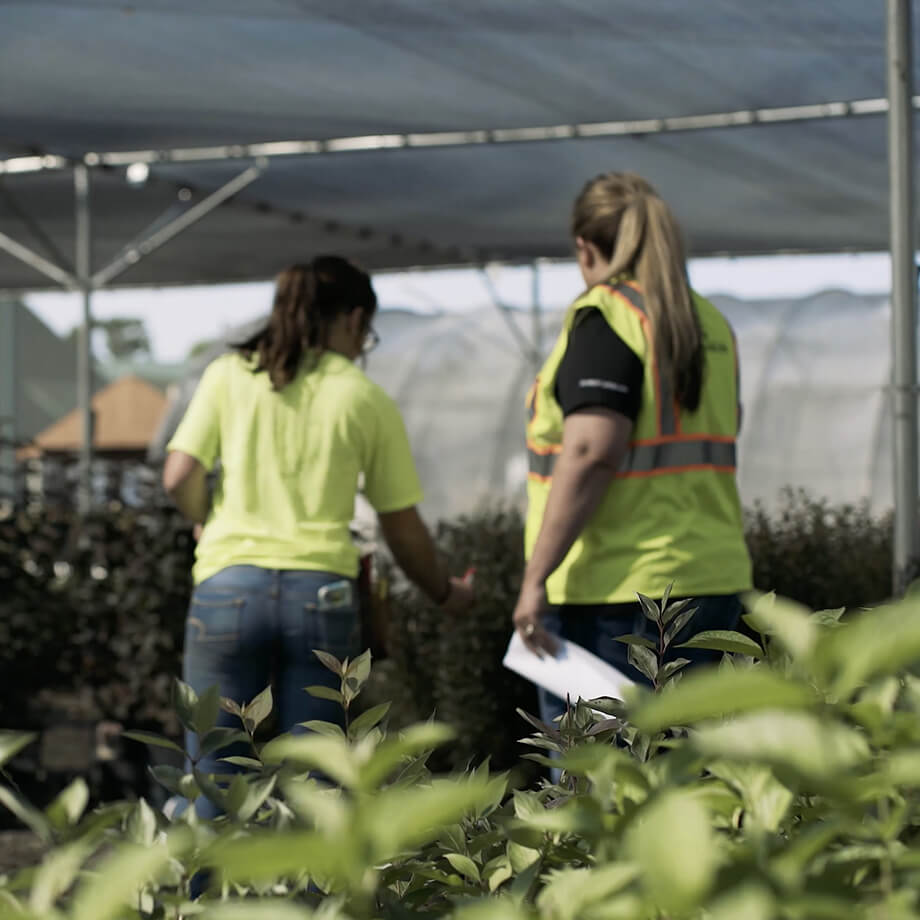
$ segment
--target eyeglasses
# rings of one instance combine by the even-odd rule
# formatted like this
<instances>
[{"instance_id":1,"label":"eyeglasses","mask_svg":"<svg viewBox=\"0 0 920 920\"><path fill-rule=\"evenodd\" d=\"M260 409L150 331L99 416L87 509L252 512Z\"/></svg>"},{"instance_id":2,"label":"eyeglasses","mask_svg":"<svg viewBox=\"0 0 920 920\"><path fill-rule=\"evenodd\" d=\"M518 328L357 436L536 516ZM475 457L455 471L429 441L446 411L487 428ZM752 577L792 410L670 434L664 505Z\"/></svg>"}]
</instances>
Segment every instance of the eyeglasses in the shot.
<instances>
[{"instance_id":1,"label":"eyeglasses","mask_svg":"<svg viewBox=\"0 0 920 920\"><path fill-rule=\"evenodd\" d=\"M364 341L362 347L362 353L366 355L374 350L380 344L380 336L373 327L370 327L365 335Z\"/></svg>"}]
</instances>

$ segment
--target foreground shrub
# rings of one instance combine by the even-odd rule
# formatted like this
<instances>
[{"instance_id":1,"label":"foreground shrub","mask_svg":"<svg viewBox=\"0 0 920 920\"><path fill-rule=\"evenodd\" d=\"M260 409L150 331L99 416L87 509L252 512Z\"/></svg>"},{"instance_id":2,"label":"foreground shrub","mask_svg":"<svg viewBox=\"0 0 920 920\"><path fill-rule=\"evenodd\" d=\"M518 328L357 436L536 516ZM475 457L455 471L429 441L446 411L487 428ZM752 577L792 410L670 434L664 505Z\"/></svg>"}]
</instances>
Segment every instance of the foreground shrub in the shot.
<instances>
[{"instance_id":1,"label":"foreground shrub","mask_svg":"<svg viewBox=\"0 0 920 920\"><path fill-rule=\"evenodd\" d=\"M423 722L393 737L386 734L384 705L349 720L347 731L316 724L317 733L258 742L254 732L271 707L266 693L243 707L222 703L240 716L240 731L212 728L221 701L212 691L199 699L180 683L176 697L179 718L215 747L243 738L251 749L245 773L230 779L159 769L156 777L172 790L214 799L227 813L213 822L197 820L192 809L171 822L144 803L109 805L84 815L85 790L77 781L44 814L31 808L10 789L0 786L0 800L53 846L40 867L0 879L0 917L21 920L119 920L130 917L279 918L459 917L656 920L804 920L808 918L915 918L920 877L920 681L909 672L920 660L920 609L913 599L840 621L840 610L817 613L765 595L753 604L748 620L757 639L721 630L698 635L693 645L727 651L721 666L686 673L680 660L662 664L681 605L646 605L646 615L663 626L657 648L629 639L631 659L655 682L656 691L635 691L625 703L609 698L577 703L554 726L526 717L539 733L527 739L532 759L562 768L559 781L507 794L506 776L489 776L484 767L439 778L426 768L427 750L450 739L449 728ZM369 655L348 663L323 658L341 677L340 700L350 708L369 673ZM27 735L0 734L0 763L29 742ZM200 901L187 902L194 880L207 883Z\"/></svg>"}]
</instances>

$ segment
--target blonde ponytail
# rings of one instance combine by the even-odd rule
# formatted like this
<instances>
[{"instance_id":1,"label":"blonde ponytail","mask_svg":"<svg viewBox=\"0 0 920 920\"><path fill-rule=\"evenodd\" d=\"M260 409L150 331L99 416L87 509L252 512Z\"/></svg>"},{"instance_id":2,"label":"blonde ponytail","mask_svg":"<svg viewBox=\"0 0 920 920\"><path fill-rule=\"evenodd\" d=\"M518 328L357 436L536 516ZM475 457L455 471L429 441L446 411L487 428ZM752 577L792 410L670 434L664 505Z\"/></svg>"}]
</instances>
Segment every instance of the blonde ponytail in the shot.
<instances>
[{"instance_id":1,"label":"blonde ponytail","mask_svg":"<svg viewBox=\"0 0 920 920\"><path fill-rule=\"evenodd\" d=\"M592 242L609 261L611 276L632 273L640 286L652 333L659 371L682 408L691 412L697 410L701 398L704 358L702 331L687 279L685 251L679 227L669 207L643 178L633 173L607 173L599 176L587 183L575 203L572 222L573 236Z\"/></svg>"}]
</instances>

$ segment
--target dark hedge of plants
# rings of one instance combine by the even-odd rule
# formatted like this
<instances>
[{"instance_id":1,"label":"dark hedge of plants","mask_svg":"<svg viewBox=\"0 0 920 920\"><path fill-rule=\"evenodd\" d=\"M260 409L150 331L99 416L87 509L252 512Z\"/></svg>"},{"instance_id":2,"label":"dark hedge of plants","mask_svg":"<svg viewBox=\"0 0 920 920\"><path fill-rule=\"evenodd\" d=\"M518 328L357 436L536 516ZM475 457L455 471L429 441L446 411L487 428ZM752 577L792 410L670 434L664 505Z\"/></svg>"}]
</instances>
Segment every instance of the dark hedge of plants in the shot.
<instances>
[{"instance_id":1,"label":"dark hedge of plants","mask_svg":"<svg viewBox=\"0 0 920 920\"><path fill-rule=\"evenodd\" d=\"M0 518L0 726L36 730L64 722L112 719L126 726L177 735L169 699L172 676L179 674L184 616L189 594L193 545L189 528L175 513L165 508L137 509L113 504L81 520L73 511L33 508ZM496 768L514 764L521 727L515 708L536 711L533 688L502 668L501 658L510 635L510 618L522 571L522 523L517 512L492 509L437 528L437 540L456 574L474 566L480 600L472 614L451 620L380 565L388 583L389 659L376 669L370 698L394 700L394 722L404 724L435 715L458 730L456 742L440 755L448 767L490 756ZM865 509L835 506L790 492L778 515L769 516L757 508L748 515L748 536L755 562L755 586L797 599L812 608L869 606L890 594L891 520L872 518Z\"/></svg>"},{"instance_id":2,"label":"dark hedge of plants","mask_svg":"<svg viewBox=\"0 0 920 920\"><path fill-rule=\"evenodd\" d=\"M746 514L746 535L754 566L755 588L794 599L812 609L851 608L874 605L890 597L892 590L893 531L891 514L873 518L865 505L833 505L825 500L813 498L802 490L785 490L778 512L770 515L759 505Z\"/></svg>"}]
</instances>

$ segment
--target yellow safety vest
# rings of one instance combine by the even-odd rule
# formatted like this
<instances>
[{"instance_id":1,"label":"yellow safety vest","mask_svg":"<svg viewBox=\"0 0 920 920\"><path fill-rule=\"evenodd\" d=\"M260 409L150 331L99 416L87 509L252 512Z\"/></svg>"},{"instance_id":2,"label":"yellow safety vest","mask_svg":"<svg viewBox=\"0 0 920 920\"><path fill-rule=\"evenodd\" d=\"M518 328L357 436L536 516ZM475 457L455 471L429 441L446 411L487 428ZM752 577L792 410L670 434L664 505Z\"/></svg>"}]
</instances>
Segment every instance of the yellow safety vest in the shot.
<instances>
[{"instance_id":1,"label":"yellow safety vest","mask_svg":"<svg viewBox=\"0 0 920 920\"><path fill-rule=\"evenodd\" d=\"M658 371L649 323L639 285L632 279L613 279L610 284L598 284L576 301L568 311L560 335L528 395L527 445L529 458L528 497L525 550L529 559L541 525L557 456L562 450L563 414L554 394L556 378L578 310L599 308L614 332L640 357L644 370L641 408L633 430L629 450L595 513L546 585L551 604L625 603L635 601L637 592L659 599L672 582L674 597L729 594L751 589L751 563L743 535L742 512L736 484L736 441L739 425L737 348L730 325L711 303L695 293L693 297L702 328L705 351L705 369L700 407L692 413L681 410Z\"/></svg>"}]
</instances>

